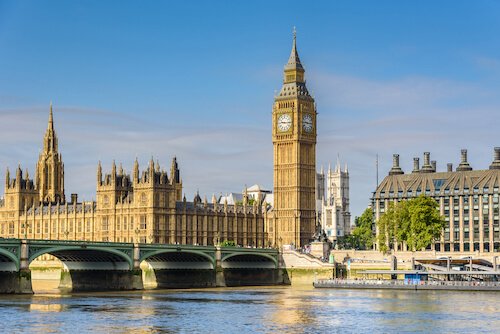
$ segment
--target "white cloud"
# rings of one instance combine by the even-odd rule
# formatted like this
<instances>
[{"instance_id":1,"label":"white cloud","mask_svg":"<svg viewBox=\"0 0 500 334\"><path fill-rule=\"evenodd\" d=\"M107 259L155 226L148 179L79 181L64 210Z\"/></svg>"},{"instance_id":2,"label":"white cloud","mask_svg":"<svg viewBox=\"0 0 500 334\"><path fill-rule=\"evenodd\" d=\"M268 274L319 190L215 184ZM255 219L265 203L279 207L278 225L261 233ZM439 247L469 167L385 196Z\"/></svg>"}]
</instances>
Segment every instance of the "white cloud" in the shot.
<instances>
[{"instance_id":1,"label":"white cloud","mask_svg":"<svg viewBox=\"0 0 500 334\"><path fill-rule=\"evenodd\" d=\"M411 171L413 158L428 150L438 162L438 168L442 170L447 162L458 163L460 148L468 148L470 161L474 168L487 168L491 160L493 146L500 145L495 124L500 106L494 87L485 88L480 85L432 78L416 77L388 81L367 79L342 75L313 73L308 84L315 93L319 112L317 165L334 163L338 152L342 161L348 163L351 176L351 210L353 215L359 215L366 206L375 187L375 154L380 155L379 172L381 180L390 168L393 153L400 153L403 170ZM95 175L97 160L102 160L104 169L109 171L113 159L124 164L124 168L130 171L136 155L144 168L152 155L168 171L174 154L178 157L187 197L191 198L198 188L203 196L241 190L244 184L260 183L272 189L272 146L270 132L270 116L267 123L258 122L255 126L224 124L215 121L185 122L190 116L187 111L178 119L168 117L163 121L146 113L135 116L104 110L75 107L54 106L56 129L60 139L60 147L66 167L67 192L77 192L87 199L95 196ZM48 107L18 108L0 109L0 169L7 165L14 168L19 161L33 170L42 141L48 112ZM247 110L247 105L233 108Z\"/></svg>"}]
</instances>

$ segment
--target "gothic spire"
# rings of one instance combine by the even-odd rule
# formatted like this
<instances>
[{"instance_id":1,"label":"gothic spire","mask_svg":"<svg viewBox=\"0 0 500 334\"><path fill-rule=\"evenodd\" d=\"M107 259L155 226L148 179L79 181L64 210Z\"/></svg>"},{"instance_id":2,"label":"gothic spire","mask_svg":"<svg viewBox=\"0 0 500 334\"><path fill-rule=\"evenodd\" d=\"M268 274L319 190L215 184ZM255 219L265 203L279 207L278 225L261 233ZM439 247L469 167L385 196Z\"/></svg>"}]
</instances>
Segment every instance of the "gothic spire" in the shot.
<instances>
[{"instance_id":1,"label":"gothic spire","mask_svg":"<svg viewBox=\"0 0 500 334\"><path fill-rule=\"evenodd\" d=\"M45 135L44 142L44 153L46 154L50 152L53 152L57 153L58 149L57 144L57 139L54 127L52 101L50 104L49 116L47 128Z\"/></svg>"},{"instance_id":2,"label":"gothic spire","mask_svg":"<svg viewBox=\"0 0 500 334\"><path fill-rule=\"evenodd\" d=\"M52 131L54 131L53 116L53 111L52 102L51 100L50 105L49 117L47 130Z\"/></svg>"},{"instance_id":3,"label":"gothic spire","mask_svg":"<svg viewBox=\"0 0 500 334\"><path fill-rule=\"evenodd\" d=\"M293 41L291 53L288 62L286 66L285 64L285 70L292 69L299 69L303 70L303 67L300 60L297 49L296 44L296 30L294 26L293 31Z\"/></svg>"}]
</instances>

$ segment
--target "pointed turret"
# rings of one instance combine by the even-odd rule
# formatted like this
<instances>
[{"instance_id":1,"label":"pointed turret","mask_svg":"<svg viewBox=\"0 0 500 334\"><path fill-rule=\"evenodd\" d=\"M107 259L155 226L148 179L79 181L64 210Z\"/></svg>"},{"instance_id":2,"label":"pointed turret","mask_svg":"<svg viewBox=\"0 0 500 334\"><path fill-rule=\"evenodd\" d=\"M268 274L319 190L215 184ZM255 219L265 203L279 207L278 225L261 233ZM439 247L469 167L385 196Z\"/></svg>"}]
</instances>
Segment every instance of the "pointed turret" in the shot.
<instances>
[{"instance_id":1,"label":"pointed turret","mask_svg":"<svg viewBox=\"0 0 500 334\"><path fill-rule=\"evenodd\" d=\"M16 171L16 182L20 182L20 181L22 178L22 170L20 164L18 164L18 167Z\"/></svg>"},{"instance_id":2,"label":"pointed turret","mask_svg":"<svg viewBox=\"0 0 500 334\"><path fill-rule=\"evenodd\" d=\"M46 129L53 131L54 131L53 116L52 100L50 103L49 119L48 124L48 128Z\"/></svg>"},{"instance_id":3,"label":"pointed turret","mask_svg":"<svg viewBox=\"0 0 500 334\"><path fill-rule=\"evenodd\" d=\"M115 160L113 160L112 167L111 177L112 179L113 184L115 184L116 178L116 165Z\"/></svg>"},{"instance_id":4,"label":"pointed turret","mask_svg":"<svg viewBox=\"0 0 500 334\"><path fill-rule=\"evenodd\" d=\"M40 199L44 202L65 202L64 187L64 166L61 155L58 151L58 139L56 133L54 124L53 107L51 102L49 110L49 116L48 123L44 138L43 149L39 156L39 160L36 167L36 188L38 189Z\"/></svg>"},{"instance_id":5,"label":"pointed turret","mask_svg":"<svg viewBox=\"0 0 500 334\"><path fill-rule=\"evenodd\" d=\"M160 173L160 168L161 170L159 160L157 160L156 163L155 167L155 171L158 173Z\"/></svg>"},{"instance_id":6,"label":"pointed turret","mask_svg":"<svg viewBox=\"0 0 500 334\"><path fill-rule=\"evenodd\" d=\"M139 165L137 157L136 158L134 163L133 174L133 181L134 183L138 183L139 179Z\"/></svg>"},{"instance_id":7,"label":"pointed turret","mask_svg":"<svg viewBox=\"0 0 500 334\"><path fill-rule=\"evenodd\" d=\"M194 198L193 202L196 204L201 203L202 200L199 194L199 190L197 190L197 192Z\"/></svg>"},{"instance_id":8,"label":"pointed turret","mask_svg":"<svg viewBox=\"0 0 500 334\"><path fill-rule=\"evenodd\" d=\"M303 72L304 70L299 57L296 44L296 30L294 26L293 33L293 39L292 48L288 62L285 66L285 70L298 70Z\"/></svg>"},{"instance_id":9,"label":"pointed turret","mask_svg":"<svg viewBox=\"0 0 500 334\"><path fill-rule=\"evenodd\" d=\"M155 166L153 156L151 156L151 158L149 162L148 171L148 181L152 184L154 184L155 180L154 181L155 171Z\"/></svg>"},{"instance_id":10,"label":"pointed turret","mask_svg":"<svg viewBox=\"0 0 500 334\"><path fill-rule=\"evenodd\" d=\"M54 127L53 111L52 102L50 103L49 116L47 128L45 135L44 142L44 153L53 152L57 154L58 147L57 142L57 138Z\"/></svg>"},{"instance_id":11,"label":"pointed turret","mask_svg":"<svg viewBox=\"0 0 500 334\"><path fill-rule=\"evenodd\" d=\"M10 172L8 167L7 166L6 172L5 183L5 187L8 188L9 188L10 182Z\"/></svg>"},{"instance_id":12,"label":"pointed turret","mask_svg":"<svg viewBox=\"0 0 500 334\"><path fill-rule=\"evenodd\" d=\"M101 161L98 162L97 173L97 184L100 185L102 184L102 168Z\"/></svg>"},{"instance_id":13,"label":"pointed turret","mask_svg":"<svg viewBox=\"0 0 500 334\"><path fill-rule=\"evenodd\" d=\"M170 175L172 184L173 183L180 183L180 175L178 167L178 165L175 155L172 161Z\"/></svg>"}]
</instances>

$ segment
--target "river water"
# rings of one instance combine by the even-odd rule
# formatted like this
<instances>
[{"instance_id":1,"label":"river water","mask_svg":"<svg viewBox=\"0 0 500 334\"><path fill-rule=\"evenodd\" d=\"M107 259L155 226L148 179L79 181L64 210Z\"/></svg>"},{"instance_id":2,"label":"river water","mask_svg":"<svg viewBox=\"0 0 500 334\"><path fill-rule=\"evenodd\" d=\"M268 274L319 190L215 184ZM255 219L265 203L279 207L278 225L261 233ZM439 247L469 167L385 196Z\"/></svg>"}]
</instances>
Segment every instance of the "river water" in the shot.
<instances>
[{"instance_id":1,"label":"river water","mask_svg":"<svg viewBox=\"0 0 500 334\"><path fill-rule=\"evenodd\" d=\"M350 290L314 289L309 286L206 289L200 290L159 290L135 292L99 293L84 293L61 296L52 286L36 283L37 294L30 296L0 296L0 325L2 333L223 333L412 333L500 333L500 293L494 292L401 291L373 290Z\"/></svg>"}]
</instances>

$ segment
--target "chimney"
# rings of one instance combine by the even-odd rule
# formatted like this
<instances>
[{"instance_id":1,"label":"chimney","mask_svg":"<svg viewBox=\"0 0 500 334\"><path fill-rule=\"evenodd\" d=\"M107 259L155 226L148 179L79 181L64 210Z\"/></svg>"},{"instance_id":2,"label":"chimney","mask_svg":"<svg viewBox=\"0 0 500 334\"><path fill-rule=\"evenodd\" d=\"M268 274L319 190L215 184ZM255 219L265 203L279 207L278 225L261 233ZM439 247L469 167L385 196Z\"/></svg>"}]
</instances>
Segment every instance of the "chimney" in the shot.
<instances>
[{"instance_id":1,"label":"chimney","mask_svg":"<svg viewBox=\"0 0 500 334\"><path fill-rule=\"evenodd\" d=\"M436 160L432 160L434 161L431 161L431 165L433 169L434 172L436 172L437 164Z\"/></svg>"},{"instance_id":2,"label":"chimney","mask_svg":"<svg viewBox=\"0 0 500 334\"><path fill-rule=\"evenodd\" d=\"M425 173L429 173L434 171L430 161L430 152L424 152L424 162L422 166L421 172Z\"/></svg>"},{"instance_id":3,"label":"chimney","mask_svg":"<svg viewBox=\"0 0 500 334\"><path fill-rule=\"evenodd\" d=\"M413 169L412 173L418 173L420 170L419 163L419 159L418 157L414 157L413 160Z\"/></svg>"},{"instance_id":4,"label":"chimney","mask_svg":"<svg viewBox=\"0 0 500 334\"><path fill-rule=\"evenodd\" d=\"M472 169L467 160L467 151L466 149L462 149L461 152L461 161L459 165L456 170L459 171L471 171Z\"/></svg>"},{"instance_id":5,"label":"chimney","mask_svg":"<svg viewBox=\"0 0 500 334\"><path fill-rule=\"evenodd\" d=\"M490 169L500 169L500 147L495 147L494 150L494 159L492 163L489 168Z\"/></svg>"},{"instance_id":6,"label":"chimney","mask_svg":"<svg viewBox=\"0 0 500 334\"><path fill-rule=\"evenodd\" d=\"M393 165L389 173L389 175L399 175L404 174L404 173L400 167L399 164L399 154L393 154Z\"/></svg>"},{"instance_id":7,"label":"chimney","mask_svg":"<svg viewBox=\"0 0 500 334\"><path fill-rule=\"evenodd\" d=\"M452 172L453 170L453 165L452 163L448 163L447 166L447 172Z\"/></svg>"},{"instance_id":8,"label":"chimney","mask_svg":"<svg viewBox=\"0 0 500 334\"><path fill-rule=\"evenodd\" d=\"M78 199L78 195L73 193L72 195L71 193L71 202L72 204L76 204Z\"/></svg>"}]
</instances>

